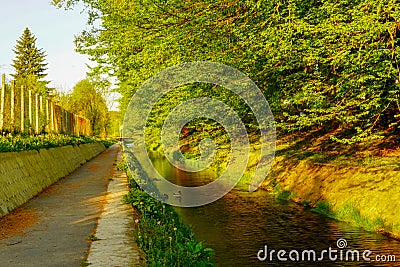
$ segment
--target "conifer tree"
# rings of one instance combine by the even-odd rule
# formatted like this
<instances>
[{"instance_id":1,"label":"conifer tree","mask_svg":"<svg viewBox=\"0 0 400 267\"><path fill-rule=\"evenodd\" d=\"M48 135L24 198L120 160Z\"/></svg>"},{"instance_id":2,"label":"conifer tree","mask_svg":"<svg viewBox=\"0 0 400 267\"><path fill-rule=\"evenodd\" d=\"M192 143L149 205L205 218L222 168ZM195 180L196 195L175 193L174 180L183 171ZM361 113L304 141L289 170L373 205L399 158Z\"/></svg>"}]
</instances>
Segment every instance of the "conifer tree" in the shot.
<instances>
[{"instance_id":1,"label":"conifer tree","mask_svg":"<svg viewBox=\"0 0 400 267\"><path fill-rule=\"evenodd\" d=\"M43 49L37 48L36 43L36 38L27 27L20 38L17 42L13 50L16 55L12 65L15 70L15 74L12 75L19 85L23 85L35 91L47 91L45 88L47 81L42 80L48 75L44 72L47 70L45 60L46 55Z\"/></svg>"}]
</instances>

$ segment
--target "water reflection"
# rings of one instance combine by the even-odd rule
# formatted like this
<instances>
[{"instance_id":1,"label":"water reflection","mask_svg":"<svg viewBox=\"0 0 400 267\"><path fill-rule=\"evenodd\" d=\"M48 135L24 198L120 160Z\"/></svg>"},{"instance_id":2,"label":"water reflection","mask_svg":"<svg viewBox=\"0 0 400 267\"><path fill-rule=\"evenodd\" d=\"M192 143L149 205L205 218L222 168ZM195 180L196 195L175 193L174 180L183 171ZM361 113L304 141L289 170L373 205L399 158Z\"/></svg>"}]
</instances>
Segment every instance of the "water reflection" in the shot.
<instances>
[{"instance_id":1,"label":"water reflection","mask_svg":"<svg viewBox=\"0 0 400 267\"><path fill-rule=\"evenodd\" d=\"M191 224L198 240L202 240L216 250L215 260L219 266L355 266L396 266L397 263L367 262L362 260L362 252L368 249L374 253L369 257L373 259L377 254L394 255L400 261L400 242L375 233L370 233L348 224L335 221L309 211L298 205L288 202L277 201L267 193L262 191L251 193L234 190L221 199L211 204L196 208L176 208L186 223ZM339 238L343 238L347 240L348 245L344 252L348 249L360 251L360 262L330 261L326 254L324 262L286 262L278 261L275 252L274 257L275 261L266 260L262 262L257 259L257 252L267 244L269 252L273 249L277 251L282 249L286 251L295 250L299 251L308 250L315 250L318 258L321 251L330 247L337 249L336 243ZM206 172L200 173L185 173L174 168L163 158L153 158L154 162L161 175L175 183L187 186L195 186L204 184L214 179L213 175Z\"/></svg>"}]
</instances>

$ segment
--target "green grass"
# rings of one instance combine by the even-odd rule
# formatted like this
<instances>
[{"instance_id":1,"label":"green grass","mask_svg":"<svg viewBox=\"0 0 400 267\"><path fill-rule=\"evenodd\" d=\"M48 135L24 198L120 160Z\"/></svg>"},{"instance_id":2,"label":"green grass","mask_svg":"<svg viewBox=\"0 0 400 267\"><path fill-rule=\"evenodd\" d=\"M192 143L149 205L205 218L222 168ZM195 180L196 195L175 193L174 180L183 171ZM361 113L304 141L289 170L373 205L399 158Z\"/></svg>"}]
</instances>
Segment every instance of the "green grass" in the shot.
<instances>
[{"instance_id":1,"label":"green grass","mask_svg":"<svg viewBox=\"0 0 400 267\"><path fill-rule=\"evenodd\" d=\"M393 225L387 225L382 218L370 218L361 215L359 209L352 204L351 203L347 203L341 207L337 210L333 211L330 203L323 201L317 203L316 207L311 209L313 211L324 215L337 220L347 222L371 232L382 231L390 231L393 229Z\"/></svg>"},{"instance_id":2,"label":"green grass","mask_svg":"<svg viewBox=\"0 0 400 267\"><path fill-rule=\"evenodd\" d=\"M318 202L315 207L310 210L312 211L321 214L325 215L326 216L331 218L335 218L335 215L333 211L332 210L332 206L330 203L323 201L319 202Z\"/></svg>"},{"instance_id":3,"label":"green grass","mask_svg":"<svg viewBox=\"0 0 400 267\"><path fill-rule=\"evenodd\" d=\"M361 215L359 210L352 204L351 203L347 203L344 205L336 211L334 213L336 219L352 223L352 224L363 228L368 231L376 231L380 229L384 229L391 230L392 226L388 225L387 226L382 218L374 218L372 219Z\"/></svg>"}]
</instances>

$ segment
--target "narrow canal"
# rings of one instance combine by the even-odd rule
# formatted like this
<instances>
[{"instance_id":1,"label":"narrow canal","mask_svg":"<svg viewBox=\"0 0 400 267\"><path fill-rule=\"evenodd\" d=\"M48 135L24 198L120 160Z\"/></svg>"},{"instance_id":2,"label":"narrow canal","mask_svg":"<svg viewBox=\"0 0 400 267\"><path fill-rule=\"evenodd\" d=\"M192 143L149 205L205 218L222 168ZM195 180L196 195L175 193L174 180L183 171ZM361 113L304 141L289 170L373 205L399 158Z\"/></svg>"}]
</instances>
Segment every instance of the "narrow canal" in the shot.
<instances>
[{"instance_id":1,"label":"narrow canal","mask_svg":"<svg viewBox=\"0 0 400 267\"><path fill-rule=\"evenodd\" d=\"M214 259L218 266L400 266L400 242L380 234L367 232L360 228L322 216L291 202L277 200L267 192L261 191L250 193L237 190L233 190L223 198L211 204L195 208L175 208L186 223L192 225L196 238L215 250ZM187 186L195 186L206 183L214 178L211 173L188 173L175 169L165 158L154 158L153 163L162 176L177 184ZM277 254L280 249L286 251L279 259ZM391 262L396 257L397 262ZM271 250L276 250L271 255ZM306 261L301 261L303 256ZM315 262L313 254L315 250ZM363 252L366 259L371 260L364 260Z\"/></svg>"}]
</instances>

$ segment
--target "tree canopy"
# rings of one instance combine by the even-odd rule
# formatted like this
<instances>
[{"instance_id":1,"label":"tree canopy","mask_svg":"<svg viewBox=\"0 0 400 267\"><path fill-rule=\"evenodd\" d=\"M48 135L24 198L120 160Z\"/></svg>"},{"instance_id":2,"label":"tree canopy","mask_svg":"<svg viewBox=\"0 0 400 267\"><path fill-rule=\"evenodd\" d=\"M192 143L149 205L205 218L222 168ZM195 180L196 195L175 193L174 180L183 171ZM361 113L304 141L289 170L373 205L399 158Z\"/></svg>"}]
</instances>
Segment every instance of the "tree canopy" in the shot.
<instances>
[{"instance_id":1,"label":"tree canopy","mask_svg":"<svg viewBox=\"0 0 400 267\"><path fill-rule=\"evenodd\" d=\"M122 94L121 107L125 107L138 86L149 77L166 67L187 61L208 60L227 64L240 70L249 76L263 91L275 116L280 131L288 132L318 129L332 132L332 139L345 143L351 143L378 137L384 131L399 131L400 113L400 68L397 56L400 52L400 12L398 3L394 0L373 1L369 0L332 0L316 1L294 0L249 1L208 0L204 1L154 0L133 1L129 0L53 0L53 4L69 8L80 1L88 7L90 29L82 32L76 39L77 51L87 54L99 65L92 71L117 77L119 81L118 91Z\"/></svg>"},{"instance_id":2,"label":"tree canopy","mask_svg":"<svg viewBox=\"0 0 400 267\"><path fill-rule=\"evenodd\" d=\"M107 129L109 121L109 116L107 107L106 102L102 95L98 91L93 83L87 79L85 79L78 82L74 87L72 93L61 98L61 103L63 107L73 113L84 117L90 120L91 126L91 131L93 135L103 136L107 136Z\"/></svg>"}]
</instances>

